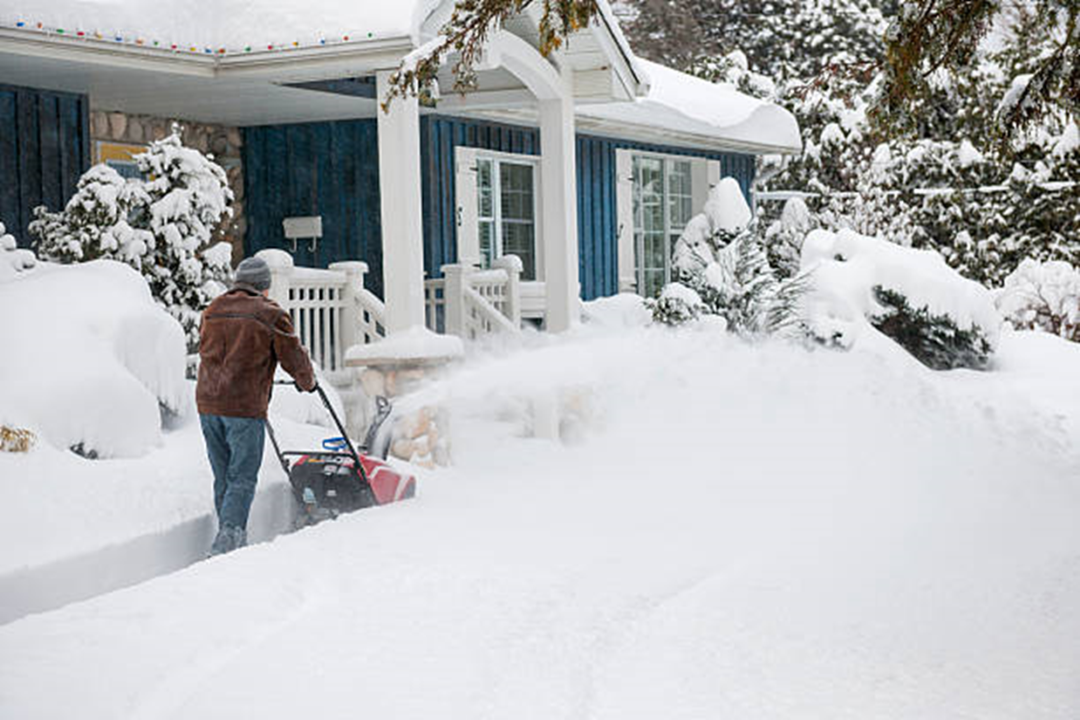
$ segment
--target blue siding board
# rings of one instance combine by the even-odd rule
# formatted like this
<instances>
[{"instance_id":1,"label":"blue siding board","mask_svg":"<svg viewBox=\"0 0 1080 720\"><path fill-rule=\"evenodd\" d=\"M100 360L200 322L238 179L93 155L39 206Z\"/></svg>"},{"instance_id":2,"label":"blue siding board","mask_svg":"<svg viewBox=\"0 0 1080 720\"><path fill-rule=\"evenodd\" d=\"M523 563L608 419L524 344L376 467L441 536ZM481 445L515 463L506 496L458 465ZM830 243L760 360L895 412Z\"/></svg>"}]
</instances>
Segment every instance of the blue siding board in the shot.
<instances>
[{"instance_id":1,"label":"blue siding board","mask_svg":"<svg viewBox=\"0 0 1080 720\"><path fill-rule=\"evenodd\" d=\"M18 144L14 130L17 126L17 104L15 92L0 89L0 156L0 178L5 178L0 183L0 221L11 227L13 233L24 227L19 192Z\"/></svg>"},{"instance_id":2,"label":"blue siding board","mask_svg":"<svg viewBox=\"0 0 1080 720\"><path fill-rule=\"evenodd\" d=\"M378 295L382 290L377 144L374 119L244 128L244 150L246 197L250 217L244 251L249 254L264 248L288 248L281 229L284 217L303 215L322 215L324 235L315 253L310 252L308 242L301 241L295 254L296 264L322 267L339 260L363 260L370 266L365 285Z\"/></svg>"},{"instance_id":3,"label":"blue siding board","mask_svg":"<svg viewBox=\"0 0 1080 720\"><path fill-rule=\"evenodd\" d=\"M83 95L0 84L0 175L5 181L0 193L0 219L22 247L31 244L27 228L33 217L33 208L44 203L52 211L63 207L75 190L79 178L89 164L89 138L87 100Z\"/></svg>"}]
</instances>

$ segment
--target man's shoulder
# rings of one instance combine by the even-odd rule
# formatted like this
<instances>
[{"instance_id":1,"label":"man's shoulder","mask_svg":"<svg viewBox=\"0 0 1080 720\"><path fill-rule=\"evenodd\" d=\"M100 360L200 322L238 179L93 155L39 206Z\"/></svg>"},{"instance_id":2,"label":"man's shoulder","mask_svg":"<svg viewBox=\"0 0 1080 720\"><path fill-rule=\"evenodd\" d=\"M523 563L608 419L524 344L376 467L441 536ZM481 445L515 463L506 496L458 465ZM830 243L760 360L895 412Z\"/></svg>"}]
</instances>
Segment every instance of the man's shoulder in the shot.
<instances>
[{"instance_id":1,"label":"man's shoulder","mask_svg":"<svg viewBox=\"0 0 1080 720\"><path fill-rule=\"evenodd\" d=\"M286 311L274 301L259 294L253 294L241 291L229 291L213 300L205 311L206 316L216 313L240 313L250 315L271 324L275 323Z\"/></svg>"}]
</instances>

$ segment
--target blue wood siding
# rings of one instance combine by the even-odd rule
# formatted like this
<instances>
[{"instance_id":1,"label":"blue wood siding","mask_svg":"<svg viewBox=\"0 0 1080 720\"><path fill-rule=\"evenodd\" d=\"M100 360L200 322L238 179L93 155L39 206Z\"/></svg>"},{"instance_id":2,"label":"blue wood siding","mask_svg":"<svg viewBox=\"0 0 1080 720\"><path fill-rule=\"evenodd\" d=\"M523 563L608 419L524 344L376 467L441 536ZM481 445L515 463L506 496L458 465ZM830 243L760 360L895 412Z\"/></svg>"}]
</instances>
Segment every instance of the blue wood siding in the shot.
<instances>
[{"instance_id":1,"label":"blue wood siding","mask_svg":"<svg viewBox=\"0 0 1080 720\"><path fill-rule=\"evenodd\" d=\"M248 225L245 237L245 255L266 248L292 249L283 237L282 220L287 217L321 215L324 235L313 254L306 241L301 241L294 256L297 265L322 267L339 260L363 260L370 266L365 285L378 295L382 294L382 262L376 121L372 119L253 127L244 128L244 161L246 210Z\"/></svg>"},{"instance_id":2,"label":"blue wood siding","mask_svg":"<svg viewBox=\"0 0 1080 720\"><path fill-rule=\"evenodd\" d=\"M501 152L534 155L539 154L539 130L534 128L440 116L429 115L421 118L421 162L423 181L422 195L425 250L425 269L429 277L440 277L442 265L457 262L457 249L455 148L461 146Z\"/></svg>"},{"instance_id":3,"label":"blue wood siding","mask_svg":"<svg viewBox=\"0 0 1080 720\"><path fill-rule=\"evenodd\" d=\"M618 293L617 246L618 232L615 161L617 148L712 159L720 162L721 177L733 177L739 182L747 201L751 201L751 191L756 165L754 156L749 154L721 152L650 144L579 134L576 141L579 249L579 271L582 298L588 300Z\"/></svg>"},{"instance_id":4,"label":"blue wood siding","mask_svg":"<svg viewBox=\"0 0 1080 720\"><path fill-rule=\"evenodd\" d=\"M33 208L43 204L51 210L61 209L74 193L79 177L90 165L90 141L87 97L82 95L0 84L0 219L21 246L29 246L27 227L33 218Z\"/></svg>"},{"instance_id":5,"label":"blue wood siding","mask_svg":"<svg viewBox=\"0 0 1080 720\"><path fill-rule=\"evenodd\" d=\"M361 259L369 264L368 286L381 295L382 277L377 135L375 119L320 123L245 128L244 155L248 227L245 239L246 254L268 247L285 247L281 223L283 217L320 214L323 218L324 238L313 255L302 242L296 254L296 264L323 267L336 260ZM622 148L719 160L722 176L736 177L749 201L755 166L755 156L640 143L580 134L576 141L580 292L585 300L617 293L617 225L615 151ZM460 146L527 155L540 154L540 136L536 128L431 115L420 118L424 265L428 277L439 277L442 266L457 260L455 148Z\"/></svg>"}]
</instances>

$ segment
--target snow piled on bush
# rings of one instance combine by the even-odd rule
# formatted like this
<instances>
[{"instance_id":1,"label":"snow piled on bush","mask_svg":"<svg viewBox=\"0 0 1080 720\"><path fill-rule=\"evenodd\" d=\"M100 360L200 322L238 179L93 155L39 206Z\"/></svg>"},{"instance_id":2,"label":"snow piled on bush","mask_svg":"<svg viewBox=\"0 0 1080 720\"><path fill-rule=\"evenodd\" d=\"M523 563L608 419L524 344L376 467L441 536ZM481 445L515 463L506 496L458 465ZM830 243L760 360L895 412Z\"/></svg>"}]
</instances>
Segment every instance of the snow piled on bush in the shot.
<instances>
[{"instance_id":1,"label":"snow piled on bush","mask_svg":"<svg viewBox=\"0 0 1080 720\"><path fill-rule=\"evenodd\" d=\"M161 442L161 406L171 413L184 413L189 402L185 380L185 336L178 323L153 301L146 283L139 273L124 264L104 260L73 266L41 265L37 271L0 284L0 333L6 339L0 359L0 420L38 431L48 443L58 448L79 447L83 453L104 457L128 457L140 455Z\"/></svg>"},{"instance_id":2,"label":"snow piled on bush","mask_svg":"<svg viewBox=\"0 0 1080 720\"><path fill-rule=\"evenodd\" d=\"M1008 322L1016 329L1041 330L1058 335L1069 340L1080 342L1080 270L1063 261L1049 261L1042 263L1029 258L1022 261L1018 268L1005 279L1004 287L996 294L997 307Z\"/></svg>"},{"instance_id":3,"label":"snow piled on bush","mask_svg":"<svg viewBox=\"0 0 1080 720\"><path fill-rule=\"evenodd\" d=\"M801 267L812 274L812 290L804 300L807 319L815 335L824 338L833 338L845 347L853 345L865 331L872 330L868 319L884 310L875 298L875 287L895 291L905 296L912 308L925 308L931 315L949 317L958 328L978 328L992 346L996 343L1001 323L991 292L978 283L964 278L946 264L940 255L932 251L911 249L846 229L835 232L819 229L807 234L802 247Z\"/></svg>"},{"instance_id":4,"label":"snow piled on bush","mask_svg":"<svg viewBox=\"0 0 1080 720\"><path fill-rule=\"evenodd\" d=\"M37 264L37 259L32 251L18 248L14 236L7 234L4 224L0 221L0 282L12 279L18 273L34 268Z\"/></svg>"}]
</instances>

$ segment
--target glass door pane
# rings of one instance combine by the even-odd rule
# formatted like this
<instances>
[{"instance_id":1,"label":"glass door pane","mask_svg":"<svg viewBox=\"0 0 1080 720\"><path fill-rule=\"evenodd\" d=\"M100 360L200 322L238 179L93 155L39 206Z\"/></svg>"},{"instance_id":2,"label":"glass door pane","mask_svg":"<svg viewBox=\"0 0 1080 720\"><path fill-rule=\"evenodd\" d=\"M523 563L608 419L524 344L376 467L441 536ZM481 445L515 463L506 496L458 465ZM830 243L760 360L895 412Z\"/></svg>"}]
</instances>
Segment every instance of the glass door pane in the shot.
<instances>
[{"instance_id":1,"label":"glass door pane","mask_svg":"<svg viewBox=\"0 0 1080 720\"><path fill-rule=\"evenodd\" d=\"M664 166L662 159L635 155L633 162L634 174L635 218L635 261L638 278L638 292L646 297L655 297L660 291L665 281L667 269Z\"/></svg>"},{"instance_id":2,"label":"glass door pane","mask_svg":"<svg viewBox=\"0 0 1080 720\"><path fill-rule=\"evenodd\" d=\"M495 193L493 163L492 159L478 158L477 164L478 231L482 266L489 267L495 258L497 242L495 235L496 222L494 197Z\"/></svg>"},{"instance_id":3,"label":"glass door pane","mask_svg":"<svg viewBox=\"0 0 1080 720\"><path fill-rule=\"evenodd\" d=\"M521 259L523 265L522 280L536 280L535 210L534 172L532 164L523 164L499 161L499 201L501 240L501 254L515 254Z\"/></svg>"}]
</instances>

